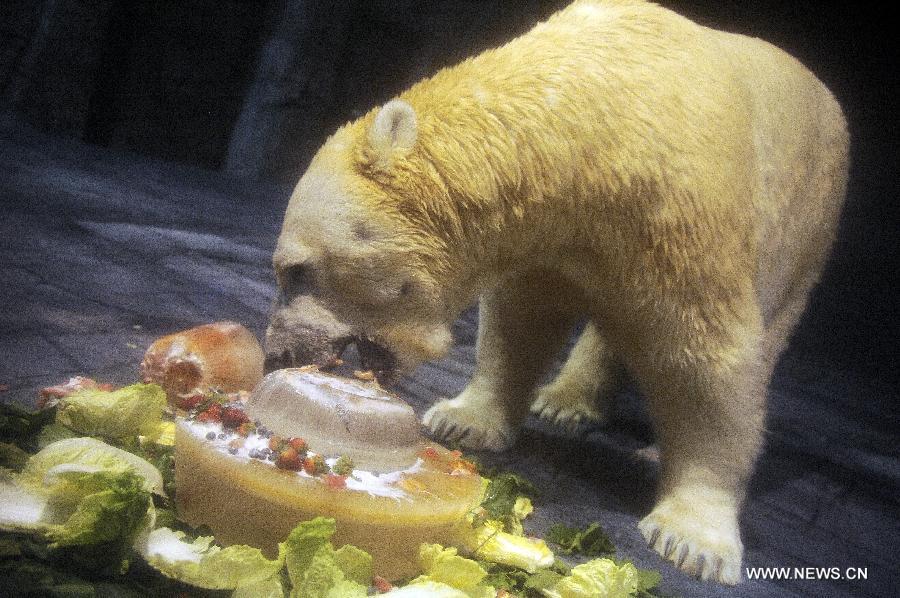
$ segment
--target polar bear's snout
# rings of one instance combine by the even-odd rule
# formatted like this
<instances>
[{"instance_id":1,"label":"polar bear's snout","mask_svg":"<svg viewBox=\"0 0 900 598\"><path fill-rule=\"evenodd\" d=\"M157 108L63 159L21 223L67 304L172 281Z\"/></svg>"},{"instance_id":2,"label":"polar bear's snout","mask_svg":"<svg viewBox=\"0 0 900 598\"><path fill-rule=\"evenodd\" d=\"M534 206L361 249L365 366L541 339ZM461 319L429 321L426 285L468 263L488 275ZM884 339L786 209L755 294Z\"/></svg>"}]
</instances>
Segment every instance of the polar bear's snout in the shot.
<instances>
[{"instance_id":1,"label":"polar bear's snout","mask_svg":"<svg viewBox=\"0 0 900 598\"><path fill-rule=\"evenodd\" d=\"M266 332L265 345L265 369L266 373L279 369L312 365L328 369L340 364L348 347L352 345L356 346L356 363L348 364L355 369L371 371L383 382L391 382L397 370L397 360L394 355L384 344L343 322L311 294L291 294L280 288L275 299Z\"/></svg>"}]
</instances>

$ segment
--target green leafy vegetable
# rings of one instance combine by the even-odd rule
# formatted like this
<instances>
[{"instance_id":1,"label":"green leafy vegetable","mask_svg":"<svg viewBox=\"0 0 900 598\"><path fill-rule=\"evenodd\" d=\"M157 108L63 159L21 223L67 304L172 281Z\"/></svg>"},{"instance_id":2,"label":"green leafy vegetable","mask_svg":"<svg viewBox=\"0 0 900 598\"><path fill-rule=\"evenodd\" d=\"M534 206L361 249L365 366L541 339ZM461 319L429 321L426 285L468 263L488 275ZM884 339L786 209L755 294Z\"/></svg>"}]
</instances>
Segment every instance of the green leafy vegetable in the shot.
<instances>
[{"instance_id":1,"label":"green leafy vegetable","mask_svg":"<svg viewBox=\"0 0 900 598\"><path fill-rule=\"evenodd\" d=\"M146 434L156 434L162 419L163 411L166 405L166 395L164 390L156 384L135 384L113 391L107 391L95 389L85 389L77 391L61 399L57 407L56 421L82 434L118 439Z\"/></svg>"},{"instance_id":2,"label":"green leafy vegetable","mask_svg":"<svg viewBox=\"0 0 900 598\"><path fill-rule=\"evenodd\" d=\"M262 582L278 574L284 563L283 554L274 560L266 559L258 548L241 545L236 545L223 548L212 544L213 537L202 537L186 542L184 533L167 528L157 528L150 533L143 544L136 547L148 563L166 576L194 586L210 589L230 589Z\"/></svg>"},{"instance_id":3,"label":"green leafy vegetable","mask_svg":"<svg viewBox=\"0 0 900 598\"><path fill-rule=\"evenodd\" d=\"M637 572L637 586L638 584L637 595L640 598L656 597L656 590L661 580L661 574L657 571L635 567ZM622 561L613 559L618 566L633 565L630 561Z\"/></svg>"},{"instance_id":4,"label":"green leafy vegetable","mask_svg":"<svg viewBox=\"0 0 900 598\"><path fill-rule=\"evenodd\" d=\"M13 443L24 449L33 449L34 436L47 424L53 421L56 413L56 409L30 410L17 404L0 402L0 442Z\"/></svg>"},{"instance_id":5,"label":"green leafy vegetable","mask_svg":"<svg viewBox=\"0 0 900 598\"><path fill-rule=\"evenodd\" d=\"M506 472L498 475L489 482L481 505L488 519L502 522L504 531L521 535L522 533L521 520L532 511L531 502L523 498L536 495L536 489L529 481L515 474Z\"/></svg>"},{"instance_id":6,"label":"green leafy vegetable","mask_svg":"<svg viewBox=\"0 0 900 598\"><path fill-rule=\"evenodd\" d=\"M498 589L506 590L516 596L539 596L540 590L550 588L569 572L569 568L559 561L549 568L540 570L533 574L512 566L480 561L479 564L488 571L488 576L484 579L483 584L492 586Z\"/></svg>"},{"instance_id":7,"label":"green leafy vegetable","mask_svg":"<svg viewBox=\"0 0 900 598\"><path fill-rule=\"evenodd\" d=\"M149 491L144 486L146 481L131 470L106 471L87 466L73 466L60 465L48 471L47 482L39 493L17 483L17 478L0 482L0 528L8 531L32 533L48 541L50 549L69 546L88 547L102 547L103 560L117 571L127 567L127 558L134 540L151 524L153 515Z\"/></svg>"},{"instance_id":8,"label":"green leafy vegetable","mask_svg":"<svg viewBox=\"0 0 900 598\"><path fill-rule=\"evenodd\" d=\"M594 522L582 531L560 524L552 525L546 535L546 541L559 545L563 552L569 554L578 554L593 557L614 554L616 549L611 540L598 523Z\"/></svg>"},{"instance_id":9,"label":"green leafy vegetable","mask_svg":"<svg viewBox=\"0 0 900 598\"><path fill-rule=\"evenodd\" d=\"M52 468L62 465L75 465L88 466L107 471L120 472L130 470L143 478L145 488L153 492L163 493L163 480L161 474L153 465L133 454L92 438L72 438L50 444L31 458L17 479L18 483L34 492L46 494L44 478Z\"/></svg>"},{"instance_id":10,"label":"green leafy vegetable","mask_svg":"<svg viewBox=\"0 0 900 598\"><path fill-rule=\"evenodd\" d=\"M276 575L267 579L252 583L240 585L235 589L230 598L284 598L285 592L284 586L280 575Z\"/></svg>"},{"instance_id":11,"label":"green leafy vegetable","mask_svg":"<svg viewBox=\"0 0 900 598\"><path fill-rule=\"evenodd\" d=\"M347 544L338 549L334 553L335 561L338 567L345 574L347 578L362 585L368 586L371 582L374 576L373 560L370 554L352 545Z\"/></svg>"},{"instance_id":12,"label":"green leafy vegetable","mask_svg":"<svg viewBox=\"0 0 900 598\"><path fill-rule=\"evenodd\" d=\"M488 572L475 561L459 556L456 548L446 548L437 544L422 544L420 548L420 559L423 575L413 580L409 587L418 587L424 584L442 584L456 589L465 596L475 598L493 598L496 593L495 588L481 584Z\"/></svg>"},{"instance_id":13,"label":"green leafy vegetable","mask_svg":"<svg viewBox=\"0 0 900 598\"><path fill-rule=\"evenodd\" d=\"M51 422L44 426L35 437L36 448L40 450L57 441L82 436L82 434L78 433L64 425L56 422Z\"/></svg>"},{"instance_id":14,"label":"green leafy vegetable","mask_svg":"<svg viewBox=\"0 0 900 598\"><path fill-rule=\"evenodd\" d=\"M472 598L472 595L463 591L443 583L427 580L421 580L393 590L383 595L392 598ZM494 595L484 594L488 598L494 598Z\"/></svg>"},{"instance_id":15,"label":"green leafy vegetable","mask_svg":"<svg viewBox=\"0 0 900 598\"><path fill-rule=\"evenodd\" d=\"M465 531L461 536L466 549L479 558L490 562L512 566L533 573L540 569L549 567L554 561L554 557L544 540L517 535L502 531L502 525L498 522L489 521L481 525Z\"/></svg>"},{"instance_id":16,"label":"green leafy vegetable","mask_svg":"<svg viewBox=\"0 0 900 598\"><path fill-rule=\"evenodd\" d=\"M25 465L30 457L30 455L15 444L0 442L0 467L4 467L16 471L20 471Z\"/></svg>"},{"instance_id":17,"label":"green leafy vegetable","mask_svg":"<svg viewBox=\"0 0 900 598\"><path fill-rule=\"evenodd\" d=\"M127 551L135 538L150 522L148 512L151 506L150 494L144 487L144 479L131 471L81 471L72 469L56 472L48 501L48 512L66 517L63 523L49 526L47 533L54 546L86 545L119 542L123 553Z\"/></svg>"},{"instance_id":18,"label":"green leafy vegetable","mask_svg":"<svg viewBox=\"0 0 900 598\"><path fill-rule=\"evenodd\" d=\"M336 530L336 525L334 519L318 517L310 521L302 522L295 527L281 546L285 557L285 565L292 584L291 598L353 598L366 596L368 584L372 577L363 581L358 581L371 567L371 556L359 549L346 549L338 557L330 539Z\"/></svg>"},{"instance_id":19,"label":"green leafy vegetable","mask_svg":"<svg viewBox=\"0 0 900 598\"><path fill-rule=\"evenodd\" d=\"M564 577L551 587L541 590L544 595L550 598L595 598L601 596L608 598L625 598L636 595L639 587L637 570L630 562L619 565L609 559L603 558L593 560L583 564L573 567L569 575Z\"/></svg>"}]
</instances>

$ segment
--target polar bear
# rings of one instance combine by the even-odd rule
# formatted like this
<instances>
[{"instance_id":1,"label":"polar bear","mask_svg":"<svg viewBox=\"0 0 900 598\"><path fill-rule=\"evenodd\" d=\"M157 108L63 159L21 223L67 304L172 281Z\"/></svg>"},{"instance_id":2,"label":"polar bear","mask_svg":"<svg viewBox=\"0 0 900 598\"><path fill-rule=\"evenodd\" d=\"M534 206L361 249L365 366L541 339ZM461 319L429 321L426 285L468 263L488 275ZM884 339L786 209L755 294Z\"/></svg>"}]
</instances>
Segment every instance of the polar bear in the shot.
<instances>
[{"instance_id":1,"label":"polar bear","mask_svg":"<svg viewBox=\"0 0 900 598\"><path fill-rule=\"evenodd\" d=\"M638 0L579 0L512 42L443 70L336 132L320 149L291 196L273 260L279 291L267 334L268 367L332 360L349 342L357 341L363 360L378 369L407 368L442 355L451 343L450 323L480 297L477 363L471 382L459 396L436 403L423 417L434 436L479 449L505 450L530 410L561 423L604 418L604 405L624 369L645 393L655 427L662 461L658 503L639 525L649 544L688 573L729 584L739 582L742 551L737 515L761 444L767 382L829 253L845 193L849 139L841 110L830 92L800 63L764 41L704 28L663 8ZM534 389L581 317L590 321L556 381L541 390Z\"/></svg>"}]
</instances>

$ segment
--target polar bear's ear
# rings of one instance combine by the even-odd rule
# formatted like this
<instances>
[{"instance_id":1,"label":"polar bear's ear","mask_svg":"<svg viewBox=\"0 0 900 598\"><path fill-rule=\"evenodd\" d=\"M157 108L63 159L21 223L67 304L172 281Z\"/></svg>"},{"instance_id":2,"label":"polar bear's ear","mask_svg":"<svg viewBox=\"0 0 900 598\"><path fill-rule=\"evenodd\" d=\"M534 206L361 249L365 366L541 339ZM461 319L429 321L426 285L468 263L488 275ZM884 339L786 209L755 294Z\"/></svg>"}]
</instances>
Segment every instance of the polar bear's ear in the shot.
<instances>
[{"instance_id":1,"label":"polar bear's ear","mask_svg":"<svg viewBox=\"0 0 900 598\"><path fill-rule=\"evenodd\" d=\"M379 163L384 166L389 165L394 155L406 153L414 147L417 136L417 120L415 111L407 102L400 100L392 100L383 106L377 114L369 133L369 141L372 148L377 154Z\"/></svg>"}]
</instances>

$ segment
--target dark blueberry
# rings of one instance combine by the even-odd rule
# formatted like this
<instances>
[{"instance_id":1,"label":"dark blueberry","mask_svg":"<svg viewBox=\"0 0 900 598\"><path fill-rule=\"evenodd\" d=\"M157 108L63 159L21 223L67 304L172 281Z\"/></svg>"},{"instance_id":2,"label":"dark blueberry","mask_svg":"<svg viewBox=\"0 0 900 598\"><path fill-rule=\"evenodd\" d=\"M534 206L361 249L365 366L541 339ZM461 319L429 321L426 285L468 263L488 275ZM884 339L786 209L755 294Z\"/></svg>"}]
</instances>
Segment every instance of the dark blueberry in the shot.
<instances>
[{"instance_id":1,"label":"dark blueberry","mask_svg":"<svg viewBox=\"0 0 900 598\"><path fill-rule=\"evenodd\" d=\"M236 447L229 447L228 452L233 455L236 455L238 452L238 448Z\"/></svg>"},{"instance_id":2,"label":"dark blueberry","mask_svg":"<svg viewBox=\"0 0 900 598\"><path fill-rule=\"evenodd\" d=\"M274 461L277 459L278 455L273 452L270 451L268 455L267 454L267 459L270 461Z\"/></svg>"},{"instance_id":3,"label":"dark blueberry","mask_svg":"<svg viewBox=\"0 0 900 598\"><path fill-rule=\"evenodd\" d=\"M259 453L257 449L250 449L248 455L251 458L259 458Z\"/></svg>"},{"instance_id":4,"label":"dark blueberry","mask_svg":"<svg viewBox=\"0 0 900 598\"><path fill-rule=\"evenodd\" d=\"M266 427L262 426L257 423L257 434L260 436L265 436L266 432L268 431Z\"/></svg>"},{"instance_id":5,"label":"dark blueberry","mask_svg":"<svg viewBox=\"0 0 900 598\"><path fill-rule=\"evenodd\" d=\"M266 439L271 438L274 434L275 433L269 430L266 430L265 437Z\"/></svg>"},{"instance_id":6,"label":"dark blueberry","mask_svg":"<svg viewBox=\"0 0 900 598\"><path fill-rule=\"evenodd\" d=\"M211 431L206 434L206 439L209 440L215 440L216 436L216 433L212 431Z\"/></svg>"},{"instance_id":7,"label":"dark blueberry","mask_svg":"<svg viewBox=\"0 0 900 598\"><path fill-rule=\"evenodd\" d=\"M218 439L225 439L227 435L225 434L227 433L222 432L217 435Z\"/></svg>"},{"instance_id":8,"label":"dark blueberry","mask_svg":"<svg viewBox=\"0 0 900 598\"><path fill-rule=\"evenodd\" d=\"M253 420L253 424L258 428L262 425L261 424L260 420L256 419L257 420Z\"/></svg>"}]
</instances>

